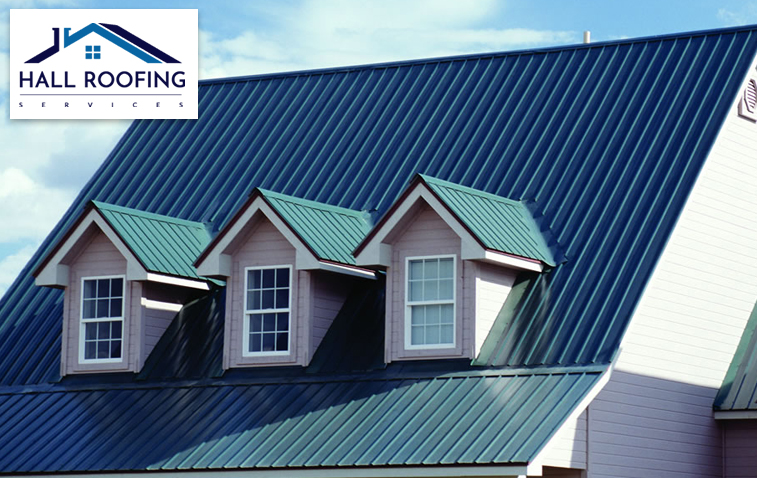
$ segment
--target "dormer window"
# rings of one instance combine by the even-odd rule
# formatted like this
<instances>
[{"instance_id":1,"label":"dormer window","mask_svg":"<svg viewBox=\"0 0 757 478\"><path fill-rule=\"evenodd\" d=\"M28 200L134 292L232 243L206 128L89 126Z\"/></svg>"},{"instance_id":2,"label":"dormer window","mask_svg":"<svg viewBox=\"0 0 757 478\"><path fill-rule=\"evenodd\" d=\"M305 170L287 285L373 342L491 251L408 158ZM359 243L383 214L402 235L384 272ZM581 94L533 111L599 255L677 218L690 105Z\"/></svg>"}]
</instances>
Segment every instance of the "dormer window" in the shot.
<instances>
[{"instance_id":1,"label":"dormer window","mask_svg":"<svg viewBox=\"0 0 757 478\"><path fill-rule=\"evenodd\" d=\"M406 349L455 347L455 255L436 257L415 257L407 258L407 286L406 335Z\"/></svg>"},{"instance_id":2,"label":"dormer window","mask_svg":"<svg viewBox=\"0 0 757 478\"><path fill-rule=\"evenodd\" d=\"M385 338L385 361L429 359L477 358L498 317L518 276L522 272L538 273L559 263L547 238L526 203L418 174L405 191L353 252L358 265L385 268L387 276Z\"/></svg>"},{"instance_id":3,"label":"dormer window","mask_svg":"<svg viewBox=\"0 0 757 478\"><path fill-rule=\"evenodd\" d=\"M138 372L181 307L210 289L209 280L198 276L191 262L211 240L204 224L93 201L34 272L37 285L64 289L61 344L61 376L83 373L118 372Z\"/></svg>"},{"instance_id":4,"label":"dormer window","mask_svg":"<svg viewBox=\"0 0 757 478\"><path fill-rule=\"evenodd\" d=\"M82 278L82 285L80 350L80 362L101 363L122 361L122 353L124 313L123 309L124 299L124 276L108 277Z\"/></svg>"},{"instance_id":5,"label":"dormer window","mask_svg":"<svg viewBox=\"0 0 757 478\"><path fill-rule=\"evenodd\" d=\"M292 286L291 277L291 266L278 266L274 267L251 267L246 269L244 340L243 350L245 356L288 354L290 349L291 290Z\"/></svg>"},{"instance_id":6,"label":"dormer window","mask_svg":"<svg viewBox=\"0 0 757 478\"><path fill-rule=\"evenodd\" d=\"M307 366L356 282L361 279L376 280L375 271L356 266L352 251L370 228L367 215L361 212L256 188L244 204L195 261L197 272L206 277L222 278L226 283L226 305L223 368L271 366Z\"/></svg>"}]
</instances>

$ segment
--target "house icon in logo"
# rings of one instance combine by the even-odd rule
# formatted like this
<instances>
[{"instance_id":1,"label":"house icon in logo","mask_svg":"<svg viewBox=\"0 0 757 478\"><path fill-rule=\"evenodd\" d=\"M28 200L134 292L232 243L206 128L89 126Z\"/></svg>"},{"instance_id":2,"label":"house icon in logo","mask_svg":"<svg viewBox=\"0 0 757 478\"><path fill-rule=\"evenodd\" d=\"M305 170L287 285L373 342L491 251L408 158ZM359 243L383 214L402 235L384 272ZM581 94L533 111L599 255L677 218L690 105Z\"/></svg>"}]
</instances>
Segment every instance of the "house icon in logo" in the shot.
<instances>
[{"instance_id":1,"label":"house icon in logo","mask_svg":"<svg viewBox=\"0 0 757 478\"><path fill-rule=\"evenodd\" d=\"M73 34L70 34L70 28L64 28L63 43L63 48L67 48L92 33L96 33L101 37L147 63L180 63L179 61L138 37L117 25L102 23L92 23ZM54 42L52 46L24 63L40 63L60 51L60 28L53 28L54 36ZM101 45L87 44L84 50L85 60L99 60L103 54Z\"/></svg>"}]
</instances>

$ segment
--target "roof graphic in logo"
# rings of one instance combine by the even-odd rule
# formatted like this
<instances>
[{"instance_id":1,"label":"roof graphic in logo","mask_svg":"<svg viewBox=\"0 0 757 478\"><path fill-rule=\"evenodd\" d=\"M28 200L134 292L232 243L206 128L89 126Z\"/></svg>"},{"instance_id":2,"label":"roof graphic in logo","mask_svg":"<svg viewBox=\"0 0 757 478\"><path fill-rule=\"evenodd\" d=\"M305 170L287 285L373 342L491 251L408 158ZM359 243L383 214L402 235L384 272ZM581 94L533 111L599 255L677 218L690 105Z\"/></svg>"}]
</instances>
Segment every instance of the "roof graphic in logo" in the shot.
<instances>
[{"instance_id":1,"label":"roof graphic in logo","mask_svg":"<svg viewBox=\"0 0 757 478\"><path fill-rule=\"evenodd\" d=\"M71 35L70 28L64 28L63 48L67 48L91 33L96 33L117 46L148 63L181 63L164 52L117 25L101 23L92 23ZM24 63L40 63L60 51L59 28L53 28L55 44ZM87 46L87 53L91 52L92 46ZM100 52L101 47L97 46L95 51ZM99 53L95 58L99 60Z\"/></svg>"}]
</instances>

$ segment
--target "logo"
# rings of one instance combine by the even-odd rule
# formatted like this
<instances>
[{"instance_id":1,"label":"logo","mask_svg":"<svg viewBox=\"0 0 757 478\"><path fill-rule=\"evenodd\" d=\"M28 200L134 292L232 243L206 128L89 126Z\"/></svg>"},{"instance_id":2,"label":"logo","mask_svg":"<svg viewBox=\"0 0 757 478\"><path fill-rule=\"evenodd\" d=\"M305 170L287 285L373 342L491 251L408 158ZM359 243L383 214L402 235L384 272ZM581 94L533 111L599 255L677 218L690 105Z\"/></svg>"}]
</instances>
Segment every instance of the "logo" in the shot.
<instances>
[{"instance_id":1,"label":"logo","mask_svg":"<svg viewBox=\"0 0 757 478\"><path fill-rule=\"evenodd\" d=\"M10 119L65 119L158 118L197 119L197 10L11 10L11 90Z\"/></svg>"}]
</instances>

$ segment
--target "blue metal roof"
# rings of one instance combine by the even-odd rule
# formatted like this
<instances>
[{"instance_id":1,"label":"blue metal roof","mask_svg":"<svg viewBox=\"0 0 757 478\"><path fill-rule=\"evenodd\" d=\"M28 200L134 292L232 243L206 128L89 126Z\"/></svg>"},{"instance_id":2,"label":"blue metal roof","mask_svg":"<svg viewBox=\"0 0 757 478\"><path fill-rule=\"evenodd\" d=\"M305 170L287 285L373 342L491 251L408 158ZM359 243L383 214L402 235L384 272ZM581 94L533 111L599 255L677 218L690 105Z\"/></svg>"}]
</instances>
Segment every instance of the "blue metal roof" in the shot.
<instances>
[{"instance_id":1,"label":"blue metal roof","mask_svg":"<svg viewBox=\"0 0 757 478\"><path fill-rule=\"evenodd\" d=\"M244 468L271 469L395 466L438 464L524 464L532 460L552 433L601 377L598 372L511 375L493 374L450 374L446 376L386 376L368 380L347 378L286 380L262 379L243 384L211 383L159 387L113 386L109 389L75 388L0 394L0 472L66 472L200 469L221 470Z\"/></svg>"},{"instance_id":2,"label":"blue metal roof","mask_svg":"<svg viewBox=\"0 0 757 478\"><path fill-rule=\"evenodd\" d=\"M757 51L756 28L748 27L522 52L489 54L339 69L201 82L199 120L136 120L0 302L0 384L32 384L58 378L62 292L34 287L30 272L91 199L198 222L211 222L217 232L256 187L351 209L384 213L417 172L508 198L529 200L570 260L535 279L502 332L504 338L491 356L490 365L518 366L605 363L613 357L636 304Z\"/></svg>"}]
</instances>

